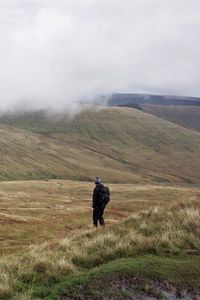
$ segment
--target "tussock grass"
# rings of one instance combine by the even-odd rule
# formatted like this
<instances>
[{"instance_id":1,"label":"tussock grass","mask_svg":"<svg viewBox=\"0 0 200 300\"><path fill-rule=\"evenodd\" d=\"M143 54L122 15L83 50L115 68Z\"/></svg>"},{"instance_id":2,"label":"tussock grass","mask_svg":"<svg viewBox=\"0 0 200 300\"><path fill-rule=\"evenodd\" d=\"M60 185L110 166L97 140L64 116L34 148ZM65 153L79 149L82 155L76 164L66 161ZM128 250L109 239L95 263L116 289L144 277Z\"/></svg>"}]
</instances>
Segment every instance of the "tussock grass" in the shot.
<instances>
[{"instance_id":1,"label":"tussock grass","mask_svg":"<svg viewBox=\"0 0 200 300\"><path fill-rule=\"evenodd\" d=\"M12 300L31 300L31 292L29 293L20 293L12 298ZM35 300L39 300L41 299L36 299L35 297Z\"/></svg>"},{"instance_id":2,"label":"tussock grass","mask_svg":"<svg viewBox=\"0 0 200 300\"><path fill-rule=\"evenodd\" d=\"M5 272L1 272L0 277L0 298L4 299L3 298L4 296L6 297L10 295L11 291L11 281L13 285L13 283L10 278L9 273L4 271Z\"/></svg>"},{"instance_id":3,"label":"tussock grass","mask_svg":"<svg viewBox=\"0 0 200 300\"><path fill-rule=\"evenodd\" d=\"M55 237L62 237L69 236L70 231L75 231L77 236L80 228L87 229L91 225L91 203L92 191L94 184L90 182L80 182L57 180L51 180L49 181L35 181L1 182L0 185L1 197L0 206L1 211L0 216L0 229L1 233L0 240L0 254L6 254L14 252L23 252L26 245L35 244L41 244ZM157 186L145 185L147 186L124 184L109 184L112 195L112 199L106 212L106 223L108 226L119 223L129 216L131 212L145 210L151 207L162 206L167 207L173 202L180 199L184 202L196 192L197 188L174 186ZM92 234L86 232L85 235ZM156 215L156 207L154 212ZM139 217L138 213L135 217Z\"/></svg>"},{"instance_id":4,"label":"tussock grass","mask_svg":"<svg viewBox=\"0 0 200 300\"><path fill-rule=\"evenodd\" d=\"M179 201L174 203L169 209L158 207L131 214L122 224L108 228L80 230L76 233L71 233L68 237L62 238L52 242L48 242L35 246L30 246L24 254L20 256L5 256L0 259L0 299L9 299L15 295L16 291L26 299L30 296L25 293L24 289L32 285L41 283L50 285L53 282L57 282L65 276L79 273L84 270L121 257L135 257L138 255L150 254L165 255L187 255L188 251L194 251L195 256L200 254L200 193L195 193L197 194L186 201Z\"/></svg>"}]
</instances>

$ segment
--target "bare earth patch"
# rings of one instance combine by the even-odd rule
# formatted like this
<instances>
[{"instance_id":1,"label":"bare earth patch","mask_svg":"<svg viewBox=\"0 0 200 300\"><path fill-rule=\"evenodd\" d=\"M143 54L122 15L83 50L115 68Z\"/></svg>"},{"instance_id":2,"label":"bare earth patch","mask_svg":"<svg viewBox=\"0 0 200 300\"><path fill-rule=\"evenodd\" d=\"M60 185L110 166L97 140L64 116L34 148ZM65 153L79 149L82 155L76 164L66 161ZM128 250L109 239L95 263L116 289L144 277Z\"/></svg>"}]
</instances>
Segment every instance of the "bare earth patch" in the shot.
<instances>
[{"instance_id":1,"label":"bare earth patch","mask_svg":"<svg viewBox=\"0 0 200 300\"><path fill-rule=\"evenodd\" d=\"M105 289L105 284L104 279L101 283L100 281L93 282L93 285L98 287L96 290L94 295L92 290L90 286L84 287L80 292L80 297L78 296L76 300L82 299L86 300L93 300L95 296L95 299L96 300L155 300L160 299L175 300L179 299L184 300L200 300L200 289L184 289L178 288L166 281L159 281L147 280L141 277L131 277L133 278L121 277L117 278L114 275L114 278L109 278L106 284L109 288ZM73 300L69 294L68 290L63 290L61 295L61 299Z\"/></svg>"}]
</instances>

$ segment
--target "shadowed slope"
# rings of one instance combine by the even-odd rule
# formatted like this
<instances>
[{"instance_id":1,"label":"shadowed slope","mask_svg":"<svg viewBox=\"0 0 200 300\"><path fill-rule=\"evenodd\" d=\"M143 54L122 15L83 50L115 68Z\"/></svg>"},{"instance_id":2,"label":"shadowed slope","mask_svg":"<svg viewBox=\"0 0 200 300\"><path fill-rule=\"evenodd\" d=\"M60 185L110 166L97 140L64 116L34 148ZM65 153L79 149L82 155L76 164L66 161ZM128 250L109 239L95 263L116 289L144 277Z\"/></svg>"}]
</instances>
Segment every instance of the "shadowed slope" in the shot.
<instances>
[{"instance_id":1,"label":"shadowed slope","mask_svg":"<svg viewBox=\"0 0 200 300\"><path fill-rule=\"evenodd\" d=\"M154 105L150 105L146 104L142 106L143 111L159 117L160 118L174 123L193 130L200 131L200 107L188 106L174 106Z\"/></svg>"}]
</instances>

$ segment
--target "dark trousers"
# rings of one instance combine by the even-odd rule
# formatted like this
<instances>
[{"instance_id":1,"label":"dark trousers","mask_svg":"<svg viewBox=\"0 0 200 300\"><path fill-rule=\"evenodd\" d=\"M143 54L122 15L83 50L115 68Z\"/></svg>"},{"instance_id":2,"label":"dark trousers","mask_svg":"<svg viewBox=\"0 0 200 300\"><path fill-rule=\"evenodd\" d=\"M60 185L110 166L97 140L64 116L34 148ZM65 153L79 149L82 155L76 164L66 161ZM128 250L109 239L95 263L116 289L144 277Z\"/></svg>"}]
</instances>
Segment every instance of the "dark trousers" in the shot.
<instances>
[{"instance_id":1,"label":"dark trousers","mask_svg":"<svg viewBox=\"0 0 200 300\"><path fill-rule=\"evenodd\" d=\"M105 207L106 206L101 206L103 207L97 207L93 209L93 223L96 228L98 226L98 222L99 220L99 224L104 226L105 224L103 216L104 211Z\"/></svg>"}]
</instances>

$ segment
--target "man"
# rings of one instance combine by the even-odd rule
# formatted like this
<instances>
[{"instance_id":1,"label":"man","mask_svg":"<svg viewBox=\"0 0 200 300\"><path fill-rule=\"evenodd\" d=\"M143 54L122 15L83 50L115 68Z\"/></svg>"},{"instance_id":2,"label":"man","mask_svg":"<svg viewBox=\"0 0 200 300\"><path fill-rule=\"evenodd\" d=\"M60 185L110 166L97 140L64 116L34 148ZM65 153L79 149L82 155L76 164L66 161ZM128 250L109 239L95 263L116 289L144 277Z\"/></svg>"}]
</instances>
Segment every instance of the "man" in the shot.
<instances>
[{"instance_id":1,"label":"man","mask_svg":"<svg viewBox=\"0 0 200 300\"><path fill-rule=\"evenodd\" d=\"M105 226L105 224L103 216L104 210L106 206L110 200L110 192L108 187L106 187L103 185L99 176L97 176L95 180L95 185L96 185L93 191L93 202L92 206L93 208L93 223L96 228L98 225L98 221L101 226Z\"/></svg>"}]
</instances>

